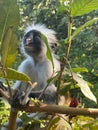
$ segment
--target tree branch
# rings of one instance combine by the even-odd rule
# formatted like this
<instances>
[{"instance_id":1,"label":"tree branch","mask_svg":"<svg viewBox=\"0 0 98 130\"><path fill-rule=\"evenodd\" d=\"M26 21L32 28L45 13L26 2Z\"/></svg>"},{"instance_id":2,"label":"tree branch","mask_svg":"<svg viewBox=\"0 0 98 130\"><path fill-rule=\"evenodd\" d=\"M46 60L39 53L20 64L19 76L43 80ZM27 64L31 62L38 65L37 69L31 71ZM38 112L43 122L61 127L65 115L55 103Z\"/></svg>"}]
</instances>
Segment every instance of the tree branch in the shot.
<instances>
[{"instance_id":1,"label":"tree branch","mask_svg":"<svg viewBox=\"0 0 98 130\"><path fill-rule=\"evenodd\" d=\"M76 108L63 106L53 105L49 105L41 103L41 105L39 106L35 106L33 102L32 104L31 100L25 107L20 107L22 108L17 110L19 110L28 112L32 113L33 112L45 112L53 114L54 113L64 114L73 115L81 115L94 117L98 117L98 109L90 108Z\"/></svg>"},{"instance_id":2,"label":"tree branch","mask_svg":"<svg viewBox=\"0 0 98 130\"><path fill-rule=\"evenodd\" d=\"M13 109L12 107L10 113L9 123L8 130L16 130L16 120L18 112L18 111Z\"/></svg>"}]
</instances>

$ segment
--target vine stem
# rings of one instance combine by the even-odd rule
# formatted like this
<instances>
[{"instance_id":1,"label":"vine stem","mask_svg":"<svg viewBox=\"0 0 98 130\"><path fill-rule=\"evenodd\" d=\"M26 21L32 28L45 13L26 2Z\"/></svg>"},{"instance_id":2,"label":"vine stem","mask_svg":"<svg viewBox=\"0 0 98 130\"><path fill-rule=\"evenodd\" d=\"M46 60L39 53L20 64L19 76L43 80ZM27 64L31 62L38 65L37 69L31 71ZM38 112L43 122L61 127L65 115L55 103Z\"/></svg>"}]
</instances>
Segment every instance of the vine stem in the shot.
<instances>
[{"instance_id":1,"label":"vine stem","mask_svg":"<svg viewBox=\"0 0 98 130\"><path fill-rule=\"evenodd\" d=\"M68 47L66 57L67 61L68 59L69 54L71 47L71 42L72 44L71 39L72 27L72 17L70 15L69 20L68 33Z\"/></svg>"},{"instance_id":2,"label":"vine stem","mask_svg":"<svg viewBox=\"0 0 98 130\"><path fill-rule=\"evenodd\" d=\"M71 12L72 0L70 0L69 5L69 15L70 13L69 18L68 31L68 46L67 53L65 53L65 58L64 58L62 62L61 60L61 70L58 78L57 91L57 97L56 104L58 104L59 100L59 91L61 83L62 77L63 72L66 65L66 58L68 62L68 58L71 47L71 40L72 26L72 19Z\"/></svg>"}]
</instances>

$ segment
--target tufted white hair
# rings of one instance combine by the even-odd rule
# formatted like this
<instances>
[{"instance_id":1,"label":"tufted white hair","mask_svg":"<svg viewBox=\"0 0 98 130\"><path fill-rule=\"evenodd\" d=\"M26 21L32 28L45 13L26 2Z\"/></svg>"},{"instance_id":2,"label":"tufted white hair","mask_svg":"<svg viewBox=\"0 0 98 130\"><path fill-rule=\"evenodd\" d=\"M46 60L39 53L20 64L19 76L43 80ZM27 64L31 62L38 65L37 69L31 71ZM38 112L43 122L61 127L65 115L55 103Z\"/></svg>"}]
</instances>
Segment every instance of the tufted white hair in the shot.
<instances>
[{"instance_id":1,"label":"tufted white hair","mask_svg":"<svg viewBox=\"0 0 98 130\"><path fill-rule=\"evenodd\" d=\"M56 43L57 41L56 37L55 36L56 32L54 30L50 29L48 29L44 24L38 23L40 24L35 24L29 25L26 27L25 32L26 33L32 30L36 30L43 34L47 37L48 42L51 44L52 43Z\"/></svg>"}]
</instances>

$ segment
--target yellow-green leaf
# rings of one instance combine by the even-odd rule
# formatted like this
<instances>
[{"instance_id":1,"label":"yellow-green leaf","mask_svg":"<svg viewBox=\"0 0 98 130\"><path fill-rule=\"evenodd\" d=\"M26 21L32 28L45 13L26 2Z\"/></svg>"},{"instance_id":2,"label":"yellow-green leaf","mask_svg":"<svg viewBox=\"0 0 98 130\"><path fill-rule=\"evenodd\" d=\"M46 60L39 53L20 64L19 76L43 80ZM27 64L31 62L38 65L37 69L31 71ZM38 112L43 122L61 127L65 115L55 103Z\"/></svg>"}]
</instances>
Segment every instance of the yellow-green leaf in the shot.
<instances>
[{"instance_id":1,"label":"yellow-green leaf","mask_svg":"<svg viewBox=\"0 0 98 130\"><path fill-rule=\"evenodd\" d=\"M17 3L17 0L0 0L0 49L1 55L0 59L2 62L3 66L10 67L12 66L15 60L17 54L17 50L18 40L16 34L17 29L19 24L20 19L19 10Z\"/></svg>"},{"instance_id":2,"label":"yellow-green leaf","mask_svg":"<svg viewBox=\"0 0 98 130\"><path fill-rule=\"evenodd\" d=\"M83 72L88 72L88 69L86 68L72 68L73 72L77 73L78 71L78 73Z\"/></svg>"},{"instance_id":3,"label":"yellow-green leaf","mask_svg":"<svg viewBox=\"0 0 98 130\"><path fill-rule=\"evenodd\" d=\"M98 18L94 18L94 19L88 21L84 24L82 25L74 31L71 37L72 40L77 34L78 34L86 27L91 25L96 22L98 22Z\"/></svg>"},{"instance_id":4,"label":"yellow-green leaf","mask_svg":"<svg viewBox=\"0 0 98 130\"><path fill-rule=\"evenodd\" d=\"M78 16L80 16L88 13L94 10L97 10L98 8L98 0L73 0L72 6L71 9L71 14L73 17Z\"/></svg>"},{"instance_id":5,"label":"yellow-green leaf","mask_svg":"<svg viewBox=\"0 0 98 130\"><path fill-rule=\"evenodd\" d=\"M19 8L17 2L17 0L0 0L0 41L2 41L3 36L5 32L8 27L13 26L14 26L16 29L19 24L20 15L19 14Z\"/></svg>"},{"instance_id":6,"label":"yellow-green leaf","mask_svg":"<svg viewBox=\"0 0 98 130\"><path fill-rule=\"evenodd\" d=\"M9 27L4 36L3 39L1 47L1 61L3 65L3 66L8 67L12 66L16 57L17 53L17 44L15 43L15 39L17 42L15 34L13 32L13 27Z\"/></svg>"},{"instance_id":7,"label":"yellow-green leaf","mask_svg":"<svg viewBox=\"0 0 98 130\"><path fill-rule=\"evenodd\" d=\"M5 75L2 71L2 68L0 68L0 77L3 78L11 80L16 80L29 81L31 80L26 74L22 73L10 68L4 68Z\"/></svg>"},{"instance_id":8,"label":"yellow-green leaf","mask_svg":"<svg viewBox=\"0 0 98 130\"><path fill-rule=\"evenodd\" d=\"M88 98L93 101L97 103L96 97L95 97L93 93L90 89L90 88L85 80L77 75L77 74L73 72L69 72L69 71L66 67L65 74L69 74L68 75L73 77L73 79L78 83L75 85L79 86L83 94Z\"/></svg>"}]
</instances>

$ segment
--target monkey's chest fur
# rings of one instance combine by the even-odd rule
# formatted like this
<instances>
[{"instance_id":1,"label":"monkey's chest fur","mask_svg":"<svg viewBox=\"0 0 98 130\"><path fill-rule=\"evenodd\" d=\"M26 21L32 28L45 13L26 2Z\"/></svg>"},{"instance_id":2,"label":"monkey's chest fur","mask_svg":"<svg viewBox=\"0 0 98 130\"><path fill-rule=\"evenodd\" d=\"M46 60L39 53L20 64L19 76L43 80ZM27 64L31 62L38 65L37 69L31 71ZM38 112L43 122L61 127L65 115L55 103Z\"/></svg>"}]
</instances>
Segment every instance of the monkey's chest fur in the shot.
<instances>
[{"instance_id":1,"label":"monkey's chest fur","mask_svg":"<svg viewBox=\"0 0 98 130\"><path fill-rule=\"evenodd\" d=\"M19 71L26 73L31 79L32 82L37 82L37 86L32 90L37 90L35 91L39 90L37 91L42 90L45 86L46 88L47 83L47 79L48 81L49 77L50 79L53 73L52 65L50 61L48 59L41 62L39 62L35 63L31 58L29 58L25 60L24 59L24 63L23 61L19 68ZM24 85L21 85L25 87L25 85L23 82Z\"/></svg>"}]
</instances>

